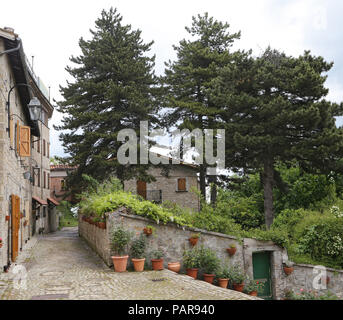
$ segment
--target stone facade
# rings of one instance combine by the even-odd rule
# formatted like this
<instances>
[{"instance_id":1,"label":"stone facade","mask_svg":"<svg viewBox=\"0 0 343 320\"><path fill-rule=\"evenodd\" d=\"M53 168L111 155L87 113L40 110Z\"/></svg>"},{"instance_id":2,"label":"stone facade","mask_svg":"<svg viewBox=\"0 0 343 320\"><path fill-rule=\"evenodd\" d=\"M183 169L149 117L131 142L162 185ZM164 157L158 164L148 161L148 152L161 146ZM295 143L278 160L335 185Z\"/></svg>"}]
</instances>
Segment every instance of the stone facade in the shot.
<instances>
[{"instance_id":1,"label":"stone facade","mask_svg":"<svg viewBox=\"0 0 343 320\"><path fill-rule=\"evenodd\" d=\"M9 43L17 46L19 41L17 35L13 31L0 29L0 153L0 235L3 244L0 250L0 273L12 263L12 240L13 236L12 227L12 213L11 200L13 194L19 198L20 214L18 236L18 254L23 246L39 228L43 228L47 232L55 228L58 223L55 206L46 199L50 196L49 186L44 184L44 172L47 184L49 173L49 135L48 120L51 116L53 109L48 100L42 93L34 78L27 68L22 47L18 50L10 53L2 53L8 49ZM17 129L18 125L31 127L31 155L27 157L21 157L17 149L18 145ZM42 121L34 126L29 116L27 104L30 100L30 95L35 96L39 99L43 107ZM32 141L41 142L41 152L44 148L42 143L45 142L45 155L38 153ZM10 123L8 118L7 97L11 88L13 88L10 95ZM38 188L37 179L38 171L32 168L39 167L41 175L41 186ZM35 205L33 196L44 200L45 205ZM36 179L34 185L28 177L24 178L24 173L28 173ZM33 135L40 131L40 138ZM8 131L8 127L12 128L11 135ZM25 96L23 92L24 87L27 91ZM31 87L33 92L28 89L27 84Z\"/></svg>"},{"instance_id":2,"label":"stone facade","mask_svg":"<svg viewBox=\"0 0 343 320\"><path fill-rule=\"evenodd\" d=\"M154 177L156 180L146 184L147 200L152 200L160 190L161 197L161 201L169 201L177 204L183 207L191 209L199 212L200 206L199 198L196 193L192 192L193 189L197 190L199 189L198 182L197 173L194 167L183 164L173 165L169 171L168 176L164 176L162 168L156 167L152 167L148 170L148 174ZM124 191L129 191L137 195L137 182L135 178L124 182ZM178 191L178 179L186 179L186 187L185 191Z\"/></svg>"},{"instance_id":3,"label":"stone facade","mask_svg":"<svg viewBox=\"0 0 343 320\"><path fill-rule=\"evenodd\" d=\"M74 167L66 165L59 164L61 165L50 165L50 196L58 201L67 200L65 201L75 202L75 199L70 195L66 196L66 193L70 191L65 189L65 183L69 173L77 168L75 167Z\"/></svg>"}]
</instances>

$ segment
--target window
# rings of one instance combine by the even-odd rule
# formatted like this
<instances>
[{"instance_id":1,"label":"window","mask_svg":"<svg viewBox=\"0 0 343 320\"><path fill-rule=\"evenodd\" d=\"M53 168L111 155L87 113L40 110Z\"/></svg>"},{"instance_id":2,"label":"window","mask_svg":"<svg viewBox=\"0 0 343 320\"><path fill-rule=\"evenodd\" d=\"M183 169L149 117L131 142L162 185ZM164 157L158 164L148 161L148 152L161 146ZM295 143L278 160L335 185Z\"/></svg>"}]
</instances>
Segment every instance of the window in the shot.
<instances>
[{"instance_id":1,"label":"window","mask_svg":"<svg viewBox=\"0 0 343 320\"><path fill-rule=\"evenodd\" d=\"M40 187L41 173L41 169L39 169L38 172L38 177L37 181L38 187Z\"/></svg>"},{"instance_id":2,"label":"window","mask_svg":"<svg viewBox=\"0 0 343 320\"><path fill-rule=\"evenodd\" d=\"M48 141L47 146L47 156L49 159L50 155L50 144Z\"/></svg>"},{"instance_id":3,"label":"window","mask_svg":"<svg viewBox=\"0 0 343 320\"><path fill-rule=\"evenodd\" d=\"M43 156L46 156L46 142L44 138L43 141Z\"/></svg>"},{"instance_id":4,"label":"window","mask_svg":"<svg viewBox=\"0 0 343 320\"><path fill-rule=\"evenodd\" d=\"M46 173L47 172L43 171L43 183L44 181L43 187L46 188Z\"/></svg>"},{"instance_id":5,"label":"window","mask_svg":"<svg viewBox=\"0 0 343 320\"><path fill-rule=\"evenodd\" d=\"M50 189L50 175L48 172L47 177L47 189Z\"/></svg>"},{"instance_id":6,"label":"window","mask_svg":"<svg viewBox=\"0 0 343 320\"><path fill-rule=\"evenodd\" d=\"M37 143L37 152L40 153L40 140L38 140Z\"/></svg>"},{"instance_id":7,"label":"window","mask_svg":"<svg viewBox=\"0 0 343 320\"><path fill-rule=\"evenodd\" d=\"M65 180L61 180L61 190L65 190L65 186L66 188L65 184Z\"/></svg>"},{"instance_id":8,"label":"window","mask_svg":"<svg viewBox=\"0 0 343 320\"><path fill-rule=\"evenodd\" d=\"M186 188L186 179L184 178L178 178L178 180L177 191L181 191L183 192L187 191Z\"/></svg>"}]
</instances>

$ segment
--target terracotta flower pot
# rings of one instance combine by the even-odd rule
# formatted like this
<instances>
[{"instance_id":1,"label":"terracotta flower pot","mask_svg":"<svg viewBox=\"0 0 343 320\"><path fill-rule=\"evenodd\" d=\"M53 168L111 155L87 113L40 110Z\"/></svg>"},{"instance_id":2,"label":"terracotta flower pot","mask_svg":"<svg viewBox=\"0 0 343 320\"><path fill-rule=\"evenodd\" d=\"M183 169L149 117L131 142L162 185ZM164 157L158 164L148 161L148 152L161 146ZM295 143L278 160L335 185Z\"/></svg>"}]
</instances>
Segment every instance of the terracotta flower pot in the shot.
<instances>
[{"instance_id":1,"label":"terracotta flower pot","mask_svg":"<svg viewBox=\"0 0 343 320\"><path fill-rule=\"evenodd\" d=\"M199 238L189 238L189 241L192 246L195 246L197 243Z\"/></svg>"},{"instance_id":2,"label":"terracotta flower pot","mask_svg":"<svg viewBox=\"0 0 343 320\"><path fill-rule=\"evenodd\" d=\"M172 262L168 263L168 269L174 272L178 273L180 270L181 266L180 262Z\"/></svg>"},{"instance_id":3,"label":"terracotta flower pot","mask_svg":"<svg viewBox=\"0 0 343 320\"><path fill-rule=\"evenodd\" d=\"M203 274L204 280L205 281L211 284L212 284L215 277L215 274Z\"/></svg>"},{"instance_id":4,"label":"terracotta flower pot","mask_svg":"<svg viewBox=\"0 0 343 320\"><path fill-rule=\"evenodd\" d=\"M242 292L244 288L244 283L238 284L233 283L233 287L235 291L237 291Z\"/></svg>"},{"instance_id":5,"label":"terracotta flower pot","mask_svg":"<svg viewBox=\"0 0 343 320\"><path fill-rule=\"evenodd\" d=\"M106 223L104 222L99 222L98 224L99 228L104 229L106 229Z\"/></svg>"},{"instance_id":6,"label":"terracotta flower pot","mask_svg":"<svg viewBox=\"0 0 343 320\"><path fill-rule=\"evenodd\" d=\"M146 228L146 226L143 230L144 233L148 236L152 234L152 229L150 228Z\"/></svg>"},{"instance_id":7,"label":"terracotta flower pot","mask_svg":"<svg viewBox=\"0 0 343 320\"><path fill-rule=\"evenodd\" d=\"M187 269L186 270L186 274L191 277L195 279L197 278L198 270L200 269L196 268L189 268Z\"/></svg>"},{"instance_id":8,"label":"terracotta flower pot","mask_svg":"<svg viewBox=\"0 0 343 320\"><path fill-rule=\"evenodd\" d=\"M157 271L158 270L162 270L164 269L163 262L163 258L161 259L151 259L152 265L153 270Z\"/></svg>"},{"instance_id":9,"label":"terracotta flower pot","mask_svg":"<svg viewBox=\"0 0 343 320\"><path fill-rule=\"evenodd\" d=\"M131 258L133 259L131 259L133 263L134 269L137 272L142 272L144 269L145 258L139 259Z\"/></svg>"},{"instance_id":10,"label":"terracotta flower pot","mask_svg":"<svg viewBox=\"0 0 343 320\"><path fill-rule=\"evenodd\" d=\"M283 269L286 275L290 275L294 270L294 267L288 267L284 266Z\"/></svg>"},{"instance_id":11,"label":"terracotta flower pot","mask_svg":"<svg viewBox=\"0 0 343 320\"><path fill-rule=\"evenodd\" d=\"M113 256L111 257L113 262L115 272L125 272L127 268L128 255L124 256Z\"/></svg>"},{"instance_id":12,"label":"terracotta flower pot","mask_svg":"<svg viewBox=\"0 0 343 320\"><path fill-rule=\"evenodd\" d=\"M253 291L249 292L249 295L253 296L257 296L258 294L258 292L256 291Z\"/></svg>"},{"instance_id":13,"label":"terracotta flower pot","mask_svg":"<svg viewBox=\"0 0 343 320\"><path fill-rule=\"evenodd\" d=\"M218 280L218 285L223 288L227 288L229 280L230 279L220 278Z\"/></svg>"},{"instance_id":14,"label":"terracotta flower pot","mask_svg":"<svg viewBox=\"0 0 343 320\"><path fill-rule=\"evenodd\" d=\"M8 215L7 214L5 220L8 221L10 220L10 216Z\"/></svg>"},{"instance_id":15,"label":"terracotta flower pot","mask_svg":"<svg viewBox=\"0 0 343 320\"><path fill-rule=\"evenodd\" d=\"M231 247L226 249L230 256L232 256L236 253L237 249L236 247Z\"/></svg>"}]
</instances>

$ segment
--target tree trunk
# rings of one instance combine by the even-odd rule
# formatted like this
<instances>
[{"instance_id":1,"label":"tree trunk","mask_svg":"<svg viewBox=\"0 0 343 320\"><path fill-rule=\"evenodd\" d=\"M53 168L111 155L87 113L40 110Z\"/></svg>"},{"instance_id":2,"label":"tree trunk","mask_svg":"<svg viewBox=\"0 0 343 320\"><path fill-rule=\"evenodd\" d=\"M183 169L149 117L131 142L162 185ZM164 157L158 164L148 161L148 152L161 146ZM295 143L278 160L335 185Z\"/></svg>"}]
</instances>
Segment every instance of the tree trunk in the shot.
<instances>
[{"instance_id":1,"label":"tree trunk","mask_svg":"<svg viewBox=\"0 0 343 320\"><path fill-rule=\"evenodd\" d=\"M214 176L210 176L211 190L210 195L210 199L212 207L215 208L216 204L217 196L217 176L213 175Z\"/></svg>"},{"instance_id":2,"label":"tree trunk","mask_svg":"<svg viewBox=\"0 0 343 320\"><path fill-rule=\"evenodd\" d=\"M200 177L199 175L200 181L200 190L201 194L206 202L206 167L204 165L200 165Z\"/></svg>"},{"instance_id":3,"label":"tree trunk","mask_svg":"<svg viewBox=\"0 0 343 320\"><path fill-rule=\"evenodd\" d=\"M274 173L273 160L271 159L266 159L264 163L263 183L264 191L264 205L265 217L265 221L267 228L268 230L273 222L274 215L273 202L273 191L274 177Z\"/></svg>"}]
</instances>

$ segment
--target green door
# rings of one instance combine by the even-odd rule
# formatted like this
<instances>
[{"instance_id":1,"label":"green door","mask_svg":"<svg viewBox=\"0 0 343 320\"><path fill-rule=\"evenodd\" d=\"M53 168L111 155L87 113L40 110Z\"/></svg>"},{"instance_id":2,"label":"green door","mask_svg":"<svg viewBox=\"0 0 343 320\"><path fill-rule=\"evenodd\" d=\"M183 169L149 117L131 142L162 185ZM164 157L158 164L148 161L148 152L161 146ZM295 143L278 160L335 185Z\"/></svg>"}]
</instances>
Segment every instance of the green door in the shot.
<instances>
[{"instance_id":1,"label":"green door","mask_svg":"<svg viewBox=\"0 0 343 320\"><path fill-rule=\"evenodd\" d=\"M253 276L255 280L259 280L264 282L265 284L263 288L259 290L258 295L260 297L264 299L272 299L272 283L271 279L270 256L270 252L256 252L254 253L253 254Z\"/></svg>"}]
</instances>

